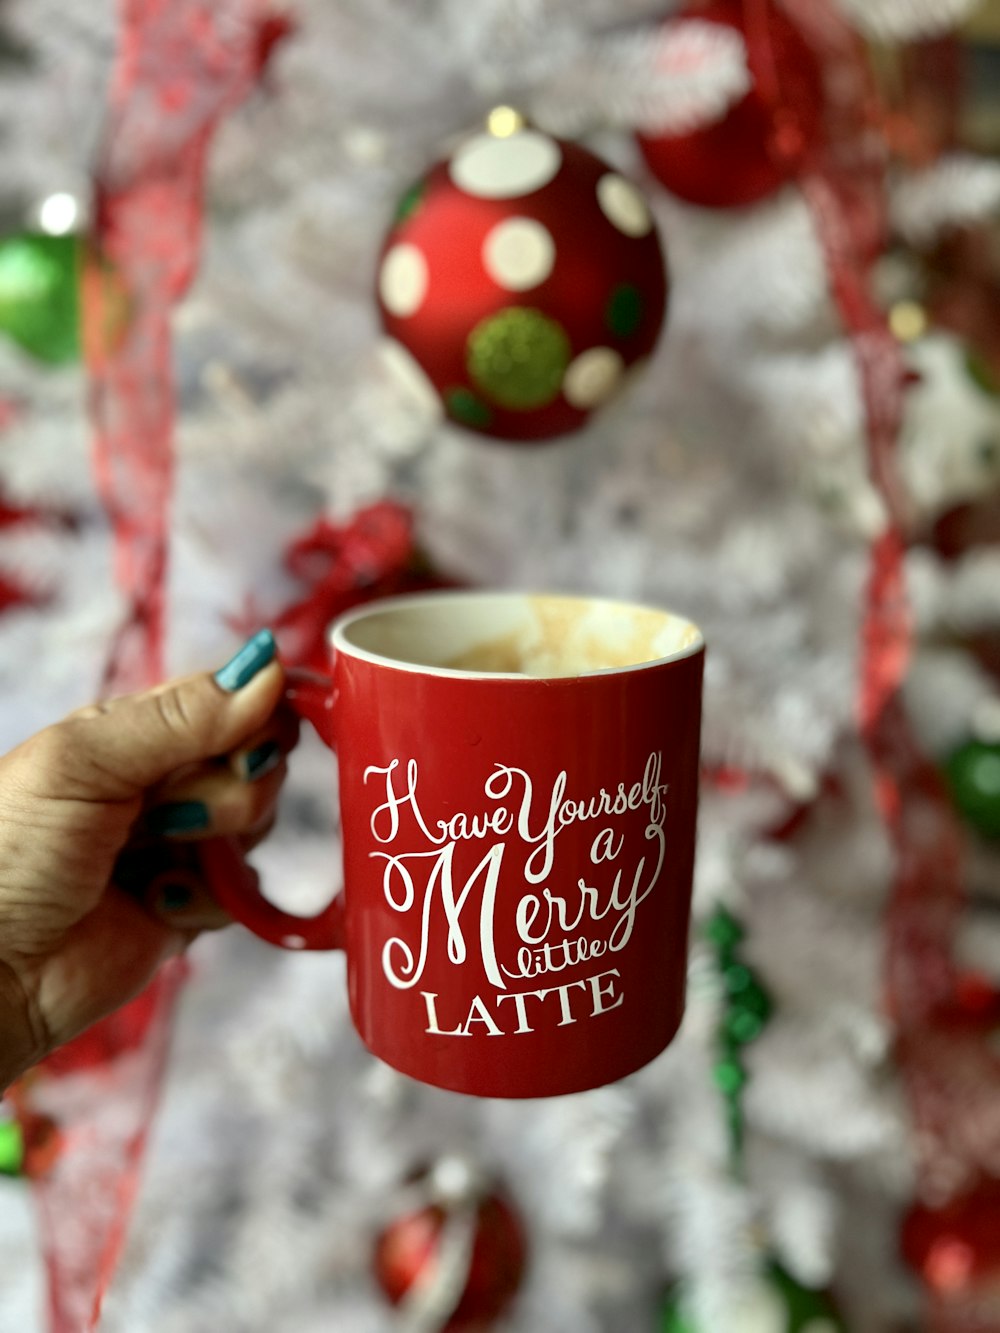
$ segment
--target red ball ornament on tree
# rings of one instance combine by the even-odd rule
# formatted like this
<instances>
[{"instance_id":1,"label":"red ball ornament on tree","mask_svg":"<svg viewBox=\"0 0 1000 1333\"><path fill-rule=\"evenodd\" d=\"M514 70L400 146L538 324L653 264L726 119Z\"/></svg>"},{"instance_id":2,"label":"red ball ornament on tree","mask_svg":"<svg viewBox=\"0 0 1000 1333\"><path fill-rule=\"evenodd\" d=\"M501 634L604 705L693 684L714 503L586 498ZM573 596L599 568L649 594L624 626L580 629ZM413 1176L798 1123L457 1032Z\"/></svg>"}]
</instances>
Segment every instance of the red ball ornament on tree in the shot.
<instances>
[{"instance_id":1,"label":"red ball ornament on tree","mask_svg":"<svg viewBox=\"0 0 1000 1333\"><path fill-rule=\"evenodd\" d=\"M947 1309L960 1308L963 1319L974 1321L962 1326L977 1330L1000 1328L1000 1181L985 1178L975 1188L938 1208L918 1205L911 1209L904 1222L901 1239L904 1258L920 1277L939 1306Z\"/></svg>"},{"instance_id":2,"label":"red ball ornament on tree","mask_svg":"<svg viewBox=\"0 0 1000 1333\"><path fill-rule=\"evenodd\" d=\"M745 41L752 88L722 118L694 131L677 134L638 134L638 142L649 168L666 189L687 202L709 208L728 208L750 205L768 197L793 178L821 137L823 114L822 74L818 59L798 29L770 0L706 0L690 4L675 17L713 23L737 30Z\"/></svg>"},{"instance_id":3,"label":"red ball ornament on tree","mask_svg":"<svg viewBox=\"0 0 1000 1333\"><path fill-rule=\"evenodd\" d=\"M507 1309L520 1286L526 1264L527 1250L523 1227L511 1204L476 1168L463 1159L447 1157L419 1175L410 1185L414 1205L385 1227L376 1241L374 1264L376 1280L392 1305L444 1333L477 1333L488 1328Z\"/></svg>"},{"instance_id":4,"label":"red ball ornament on tree","mask_svg":"<svg viewBox=\"0 0 1000 1333\"><path fill-rule=\"evenodd\" d=\"M637 187L586 149L522 126L509 114L504 133L481 133L464 142L449 159L438 163L404 196L380 254L377 296L385 331L395 342L395 357L432 387L450 419L471 430L514 442L541 441L576 430L620 388L627 369L652 352L664 317L667 285L663 255L651 212Z\"/></svg>"}]
</instances>

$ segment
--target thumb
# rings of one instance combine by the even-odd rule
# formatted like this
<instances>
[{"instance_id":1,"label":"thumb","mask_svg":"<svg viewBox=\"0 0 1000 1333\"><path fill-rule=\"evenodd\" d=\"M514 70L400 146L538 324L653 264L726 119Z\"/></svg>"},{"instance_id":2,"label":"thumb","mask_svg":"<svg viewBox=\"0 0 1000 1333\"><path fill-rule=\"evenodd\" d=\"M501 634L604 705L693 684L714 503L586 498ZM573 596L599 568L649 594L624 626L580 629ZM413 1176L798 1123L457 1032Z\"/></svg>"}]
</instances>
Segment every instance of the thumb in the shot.
<instances>
[{"instance_id":1,"label":"thumb","mask_svg":"<svg viewBox=\"0 0 1000 1333\"><path fill-rule=\"evenodd\" d=\"M129 801L183 766L229 752L265 724L281 698L284 673L275 659L276 647L272 633L264 629L248 640L230 662L214 674L205 672L168 682L149 691L123 696L80 710L34 738L52 746L49 781L56 795L83 800L107 802Z\"/></svg>"}]
</instances>

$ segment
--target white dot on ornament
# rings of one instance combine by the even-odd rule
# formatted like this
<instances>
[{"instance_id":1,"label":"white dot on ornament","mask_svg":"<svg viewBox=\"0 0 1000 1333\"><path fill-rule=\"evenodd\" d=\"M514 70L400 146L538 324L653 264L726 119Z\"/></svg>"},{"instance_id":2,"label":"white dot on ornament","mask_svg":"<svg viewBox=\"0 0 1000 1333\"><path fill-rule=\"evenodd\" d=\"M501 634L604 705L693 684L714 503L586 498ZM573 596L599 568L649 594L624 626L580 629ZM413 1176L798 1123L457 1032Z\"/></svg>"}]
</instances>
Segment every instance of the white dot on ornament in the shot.
<instances>
[{"instance_id":1,"label":"white dot on ornament","mask_svg":"<svg viewBox=\"0 0 1000 1333\"><path fill-rule=\"evenodd\" d=\"M377 357L389 375L400 387L405 396L412 401L414 408L431 420L436 420L444 414L441 400L431 381L413 355L395 338L383 338L377 346Z\"/></svg>"},{"instance_id":2,"label":"white dot on ornament","mask_svg":"<svg viewBox=\"0 0 1000 1333\"><path fill-rule=\"evenodd\" d=\"M564 396L571 405L580 409L592 408L606 401L615 391L619 385L624 367L623 359L616 350L606 347L595 347L587 350L576 357L567 369L563 385Z\"/></svg>"},{"instance_id":3,"label":"white dot on ornament","mask_svg":"<svg viewBox=\"0 0 1000 1333\"><path fill-rule=\"evenodd\" d=\"M516 217L505 220L491 229L483 244L483 262L487 272L501 287L513 291L523 291L538 286L550 275L555 261L556 247L550 232L540 223L530 218Z\"/></svg>"},{"instance_id":4,"label":"white dot on ornament","mask_svg":"<svg viewBox=\"0 0 1000 1333\"><path fill-rule=\"evenodd\" d=\"M652 215L642 194L636 186L616 173L608 173L601 177L597 186L598 201L602 211L611 223L621 232L630 237L640 237L649 233L653 225Z\"/></svg>"},{"instance_id":5,"label":"white dot on ornament","mask_svg":"<svg viewBox=\"0 0 1000 1333\"><path fill-rule=\"evenodd\" d=\"M460 146L451 160L449 171L453 184L473 196L494 199L519 197L540 189L554 178L562 162L562 153L557 141L535 131L526 130L501 138L488 134L478 135Z\"/></svg>"},{"instance_id":6,"label":"white dot on ornament","mask_svg":"<svg viewBox=\"0 0 1000 1333\"><path fill-rule=\"evenodd\" d=\"M379 289L383 303L392 314L401 317L411 316L420 308L427 291L429 280L427 264L422 252L413 244L402 243L392 247L385 256L380 272Z\"/></svg>"}]
</instances>

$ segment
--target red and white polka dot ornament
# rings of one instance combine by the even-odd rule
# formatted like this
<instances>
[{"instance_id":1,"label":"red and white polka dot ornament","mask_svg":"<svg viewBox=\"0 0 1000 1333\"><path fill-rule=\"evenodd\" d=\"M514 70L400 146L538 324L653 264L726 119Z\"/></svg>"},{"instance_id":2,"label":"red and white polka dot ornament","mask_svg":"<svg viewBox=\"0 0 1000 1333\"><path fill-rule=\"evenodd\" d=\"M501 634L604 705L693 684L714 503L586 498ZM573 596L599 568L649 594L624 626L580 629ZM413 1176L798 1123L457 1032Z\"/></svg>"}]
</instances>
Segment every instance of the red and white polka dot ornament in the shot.
<instances>
[{"instance_id":1,"label":"red and white polka dot ornament","mask_svg":"<svg viewBox=\"0 0 1000 1333\"><path fill-rule=\"evenodd\" d=\"M793 179L817 146L823 131L823 88L820 61L796 25L770 0L691 0L671 21L690 19L738 30L746 43L748 68L753 82L749 92L719 120L691 131L658 135L650 132L636 136L651 172L668 191L687 202L706 208L729 208L752 205L773 194Z\"/></svg>"},{"instance_id":2,"label":"red and white polka dot ornament","mask_svg":"<svg viewBox=\"0 0 1000 1333\"><path fill-rule=\"evenodd\" d=\"M378 261L378 299L385 331L394 342L392 360L432 387L450 419L474 431L513 442L541 441L577 430L621 388L627 370L652 352L663 321L667 291L664 259L652 216L640 189L586 149L525 126L506 108L491 115L492 130L469 138L404 195Z\"/></svg>"}]
</instances>

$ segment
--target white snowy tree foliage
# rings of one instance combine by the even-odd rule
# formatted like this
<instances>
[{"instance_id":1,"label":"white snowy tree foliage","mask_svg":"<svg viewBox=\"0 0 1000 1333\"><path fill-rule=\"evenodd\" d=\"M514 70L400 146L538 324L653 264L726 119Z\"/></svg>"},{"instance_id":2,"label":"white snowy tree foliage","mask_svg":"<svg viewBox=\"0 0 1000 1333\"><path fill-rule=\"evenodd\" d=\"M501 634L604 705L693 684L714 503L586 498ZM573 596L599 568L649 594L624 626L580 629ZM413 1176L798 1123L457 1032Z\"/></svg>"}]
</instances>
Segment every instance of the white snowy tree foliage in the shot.
<instances>
[{"instance_id":1,"label":"white snowy tree foliage","mask_svg":"<svg viewBox=\"0 0 1000 1333\"><path fill-rule=\"evenodd\" d=\"M472 583L588 591L677 607L700 623L709 644L703 748L708 767L746 769L761 778L739 792L706 790L700 811L695 927L721 902L747 925L746 952L774 1000L775 1015L749 1057L746 1181L732 1176L724 1108L712 1078L721 997L708 950L693 937L687 1018L679 1039L653 1065L615 1086L539 1104L477 1102L413 1083L374 1061L350 1028L342 957L282 955L237 929L199 942L127 1250L102 1321L106 1333L376 1333L393 1325L372 1273L372 1240L413 1167L455 1150L499 1173L527 1220L531 1261L523 1293L498 1328L511 1333L622 1333L654 1328L667 1280L683 1277L704 1333L786 1333L760 1303L760 1258L773 1254L805 1284L834 1284L851 1333L886 1333L914 1315L916 1290L895 1259L897 1212L913 1190L912 1143L881 1002L881 913L892 865L855 729L859 630L869 542L886 520L869 478L854 353L840 330L810 212L794 185L753 208L707 213L669 198L643 173L630 128L685 127L718 119L749 85L743 44L641 0L337 0L298 0L293 34L276 49L265 86L227 119L211 154L202 271L175 318L178 471L171 530L169 661L177 672L223 660L233 647L230 620L247 602L276 607L297 591L280 564L284 545L322 512L339 519L384 494L413 506L420 544L439 568ZM399 194L501 103L522 107L548 133L577 136L648 190L672 281L665 332L645 372L580 434L534 449L481 440L445 422L419 380L401 378L380 334L374 296L377 255ZM91 472L83 370L46 369L0 343L0 395L22 406L0 438L0 480L10 502L75 509L80 523L0 530L0 568L52 594L45 610L13 608L0 617L0 745L6 746L95 695L120 604ZM117 31L113 0L6 0L0 20L33 58L0 68L4 217L24 218L55 190L86 196ZM906 350L921 380L907 396L901 448L905 483L922 523L1000 481L1000 404L970 381L958 340L937 331ZM923 738L936 754L998 711L995 683L959 651L933 640L1000 622L996 549L946 566L926 547L909 556L921 647L908 691ZM333 760L309 737L293 760L282 822L254 859L275 898L306 911L331 890L337 867ZM892 217L900 239L924 243L949 227L996 213L997 165L964 156L891 180ZM37 1238L21 1182L0 1180L0 1328L33 1333L44 1326ZM973 7L965 0L837 0L861 32L907 41L948 29ZM776 846L770 831L833 778L840 792L791 840Z\"/></svg>"}]
</instances>

